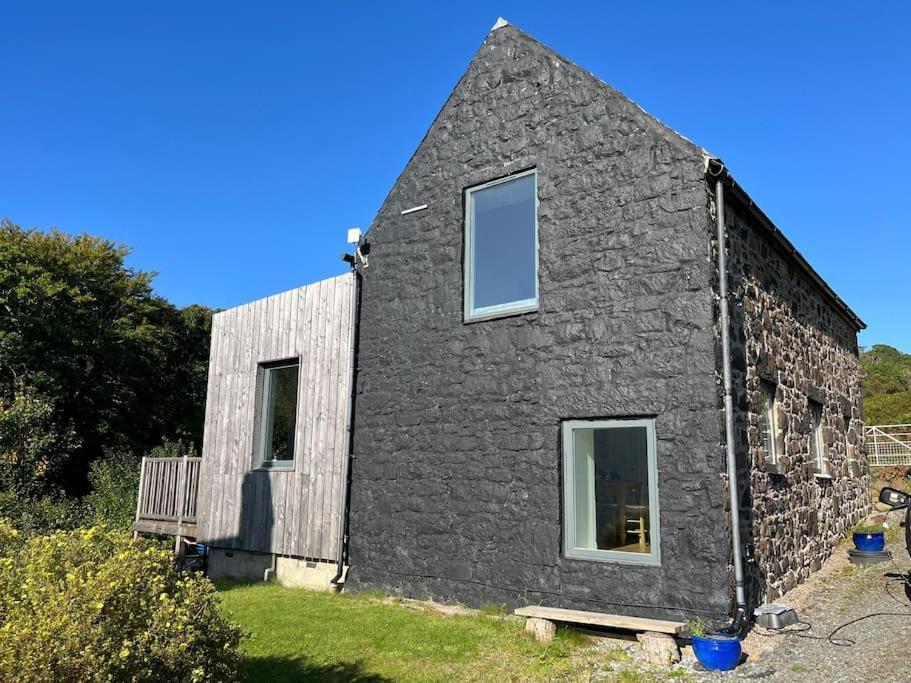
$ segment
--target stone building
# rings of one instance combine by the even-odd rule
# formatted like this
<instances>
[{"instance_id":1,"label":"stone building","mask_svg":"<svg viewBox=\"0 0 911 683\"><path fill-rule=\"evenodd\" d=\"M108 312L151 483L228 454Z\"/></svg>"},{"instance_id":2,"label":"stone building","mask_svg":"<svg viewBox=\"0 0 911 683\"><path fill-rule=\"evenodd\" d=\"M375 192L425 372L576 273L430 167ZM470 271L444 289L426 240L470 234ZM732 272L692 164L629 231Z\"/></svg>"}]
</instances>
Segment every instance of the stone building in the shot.
<instances>
[{"instance_id":1,"label":"stone building","mask_svg":"<svg viewBox=\"0 0 911 683\"><path fill-rule=\"evenodd\" d=\"M852 524L870 511L868 471L863 442L863 419L857 334L864 324L834 295L765 216L735 184L731 193L740 200L728 205L729 273L735 306L732 321L737 420L737 440L746 504L740 524L753 539L746 549L753 554L748 573L752 596L773 600L817 570Z\"/></svg>"},{"instance_id":2,"label":"stone building","mask_svg":"<svg viewBox=\"0 0 911 683\"><path fill-rule=\"evenodd\" d=\"M863 324L734 181L720 160L659 122L614 89L502 20L488 35L398 179L358 248L356 272L226 311L215 316L201 481L199 539L213 547L209 566L214 575L275 575L292 583L329 583L467 603L532 604L677 620L699 615L718 617L784 593L820 566L848 527L869 508L857 338Z\"/></svg>"},{"instance_id":3,"label":"stone building","mask_svg":"<svg viewBox=\"0 0 911 683\"><path fill-rule=\"evenodd\" d=\"M864 459L857 332L864 324L831 290L711 155L654 119L622 95L511 25L491 31L385 201L368 233L370 261L363 274L350 523L350 585L471 603L527 603L669 618L728 613L733 594L723 415L714 186L719 169L726 189L736 451L740 485L742 547L750 602L777 596L816 569L869 503Z\"/></svg>"}]
</instances>

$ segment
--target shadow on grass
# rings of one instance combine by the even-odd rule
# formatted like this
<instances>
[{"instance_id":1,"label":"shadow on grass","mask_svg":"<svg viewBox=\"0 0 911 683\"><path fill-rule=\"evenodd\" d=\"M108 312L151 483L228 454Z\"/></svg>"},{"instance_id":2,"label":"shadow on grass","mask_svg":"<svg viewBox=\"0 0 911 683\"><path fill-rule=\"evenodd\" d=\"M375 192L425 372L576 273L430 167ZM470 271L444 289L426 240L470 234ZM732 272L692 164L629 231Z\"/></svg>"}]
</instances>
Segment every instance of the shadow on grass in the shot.
<instances>
[{"instance_id":1,"label":"shadow on grass","mask_svg":"<svg viewBox=\"0 0 911 683\"><path fill-rule=\"evenodd\" d=\"M303 659L293 659L277 657L245 657L242 667L242 680L252 683L286 683L302 681L313 681L325 683L386 683L393 680L365 670L360 662L340 662L325 664L316 664Z\"/></svg>"},{"instance_id":2,"label":"shadow on grass","mask_svg":"<svg viewBox=\"0 0 911 683\"><path fill-rule=\"evenodd\" d=\"M264 586L271 585L261 580L255 579L244 580L236 579L214 579L213 582L218 592L227 592L231 590L242 588L247 588L257 586Z\"/></svg>"}]
</instances>

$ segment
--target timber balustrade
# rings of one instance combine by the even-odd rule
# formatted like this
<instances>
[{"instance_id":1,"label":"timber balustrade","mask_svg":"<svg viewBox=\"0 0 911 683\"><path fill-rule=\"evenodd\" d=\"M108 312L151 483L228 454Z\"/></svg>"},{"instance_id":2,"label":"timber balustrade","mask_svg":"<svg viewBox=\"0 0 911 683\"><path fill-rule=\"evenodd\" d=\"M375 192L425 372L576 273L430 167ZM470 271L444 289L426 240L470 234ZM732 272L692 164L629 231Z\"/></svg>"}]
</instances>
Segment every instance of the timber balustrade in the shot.
<instances>
[{"instance_id":1,"label":"timber balustrade","mask_svg":"<svg viewBox=\"0 0 911 683\"><path fill-rule=\"evenodd\" d=\"M195 537L197 517L197 504L201 457L143 457L142 462L134 527L134 532L140 532Z\"/></svg>"}]
</instances>

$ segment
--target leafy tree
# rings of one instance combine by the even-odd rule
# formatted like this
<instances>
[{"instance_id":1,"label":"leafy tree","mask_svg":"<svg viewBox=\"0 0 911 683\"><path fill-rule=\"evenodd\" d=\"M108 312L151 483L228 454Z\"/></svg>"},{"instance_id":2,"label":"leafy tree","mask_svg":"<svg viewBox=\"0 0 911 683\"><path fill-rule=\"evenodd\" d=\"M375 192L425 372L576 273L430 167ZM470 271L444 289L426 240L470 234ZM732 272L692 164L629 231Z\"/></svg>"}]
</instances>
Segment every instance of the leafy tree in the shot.
<instances>
[{"instance_id":1,"label":"leafy tree","mask_svg":"<svg viewBox=\"0 0 911 683\"><path fill-rule=\"evenodd\" d=\"M53 404L33 391L25 391L16 394L10 402L0 397L0 490L12 492L21 497L38 497L49 494L55 489L61 473L78 445L78 441L72 428L61 428L57 421Z\"/></svg>"},{"instance_id":2,"label":"leafy tree","mask_svg":"<svg viewBox=\"0 0 911 683\"><path fill-rule=\"evenodd\" d=\"M892 347L885 345L874 345L871 349L864 351L861 356L861 363L864 374L863 386L865 417L868 424L911 424L911 355L903 353Z\"/></svg>"},{"instance_id":3,"label":"leafy tree","mask_svg":"<svg viewBox=\"0 0 911 683\"><path fill-rule=\"evenodd\" d=\"M24 387L53 406L53 423L60 429L72 430L74 441L72 451L55 474L72 494L86 491L88 464L107 450L141 453L170 437L200 442L211 311L199 305L180 310L152 292L153 274L126 267L127 247L96 237L24 229L6 220L0 224L0 399L10 406Z\"/></svg>"}]
</instances>

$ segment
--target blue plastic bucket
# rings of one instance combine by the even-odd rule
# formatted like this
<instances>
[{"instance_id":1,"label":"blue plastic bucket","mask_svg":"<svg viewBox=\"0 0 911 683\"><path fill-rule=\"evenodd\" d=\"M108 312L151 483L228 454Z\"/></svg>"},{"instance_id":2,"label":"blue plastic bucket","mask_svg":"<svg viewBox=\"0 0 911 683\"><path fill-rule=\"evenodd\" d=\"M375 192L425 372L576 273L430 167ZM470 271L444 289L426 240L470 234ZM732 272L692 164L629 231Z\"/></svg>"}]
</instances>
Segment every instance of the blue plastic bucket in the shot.
<instances>
[{"instance_id":1,"label":"blue plastic bucket","mask_svg":"<svg viewBox=\"0 0 911 683\"><path fill-rule=\"evenodd\" d=\"M868 552L874 552L883 551L885 544L884 533L855 533L853 535L853 542L858 550Z\"/></svg>"},{"instance_id":2,"label":"blue plastic bucket","mask_svg":"<svg viewBox=\"0 0 911 683\"><path fill-rule=\"evenodd\" d=\"M692 646L697 659L705 669L722 671L731 670L739 663L742 653L741 641L735 636L719 634L713 634L706 636L692 636Z\"/></svg>"}]
</instances>

